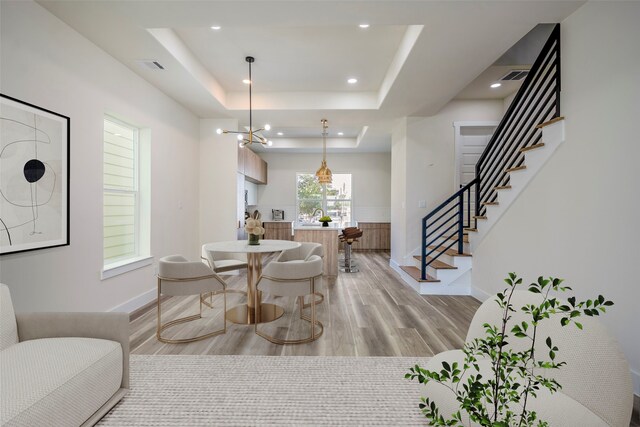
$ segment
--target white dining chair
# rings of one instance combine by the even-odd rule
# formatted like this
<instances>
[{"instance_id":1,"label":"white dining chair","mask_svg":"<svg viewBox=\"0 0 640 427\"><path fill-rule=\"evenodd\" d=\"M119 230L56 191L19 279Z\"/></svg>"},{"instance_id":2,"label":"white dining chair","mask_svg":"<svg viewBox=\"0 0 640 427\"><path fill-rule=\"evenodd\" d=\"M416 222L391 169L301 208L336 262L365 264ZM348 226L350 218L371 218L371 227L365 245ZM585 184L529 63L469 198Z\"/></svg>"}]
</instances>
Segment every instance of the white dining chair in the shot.
<instances>
[{"instance_id":1,"label":"white dining chair","mask_svg":"<svg viewBox=\"0 0 640 427\"><path fill-rule=\"evenodd\" d=\"M265 268L257 284L256 301L256 306L259 306L262 292L275 296L294 297L298 298L300 310L300 318L310 323L310 333L308 337L286 340L277 338L269 335L260 330L257 322L255 325L255 333L273 343L278 344L298 344L312 342L323 335L323 325L317 319L315 298L311 297L310 308L310 316L303 314L304 299L305 295L314 295L317 288L322 284L323 260L317 255L312 255L308 259L295 262L286 262L272 261Z\"/></svg>"},{"instance_id":2,"label":"white dining chair","mask_svg":"<svg viewBox=\"0 0 640 427\"><path fill-rule=\"evenodd\" d=\"M157 282L158 289L157 312L157 327L156 336L159 341L172 344L194 342L221 334L226 333L226 283L211 269L203 263L198 261L192 262L180 255L165 256L159 260ZM199 336L175 339L170 339L163 336L162 332L170 327L202 318L202 294L216 294L221 292L224 300L223 313L224 326L220 329ZM199 306L199 314L179 318L162 324L162 296L186 296L188 295L198 295L200 299Z\"/></svg>"},{"instance_id":3,"label":"white dining chair","mask_svg":"<svg viewBox=\"0 0 640 427\"><path fill-rule=\"evenodd\" d=\"M247 257L247 253L234 253L211 251L206 250L203 244L201 251L201 258L215 273L220 274L227 272L245 269L248 267ZM213 308L212 299L216 293L206 293L201 296L201 303L210 308ZM246 295L246 291L231 289L225 289L225 293L238 293Z\"/></svg>"},{"instance_id":4,"label":"white dining chair","mask_svg":"<svg viewBox=\"0 0 640 427\"><path fill-rule=\"evenodd\" d=\"M323 245L319 243L309 242L300 242L301 244L299 247L282 251L279 256L274 260L277 262L299 262L304 261L315 255L323 259L324 255ZM313 294L318 297L315 301L316 306L324 301L324 294L317 290ZM310 308L310 303L304 303L302 308Z\"/></svg>"}]
</instances>

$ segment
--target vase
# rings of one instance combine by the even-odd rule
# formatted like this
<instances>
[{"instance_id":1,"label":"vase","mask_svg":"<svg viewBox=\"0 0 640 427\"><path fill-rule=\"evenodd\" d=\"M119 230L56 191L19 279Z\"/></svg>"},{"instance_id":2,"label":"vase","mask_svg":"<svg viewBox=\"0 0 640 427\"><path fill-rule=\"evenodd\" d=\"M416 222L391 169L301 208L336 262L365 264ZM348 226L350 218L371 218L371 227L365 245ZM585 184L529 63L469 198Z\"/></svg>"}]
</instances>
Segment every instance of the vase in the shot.
<instances>
[{"instance_id":1,"label":"vase","mask_svg":"<svg viewBox=\"0 0 640 427\"><path fill-rule=\"evenodd\" d=\"M260 235L254 234L249 234L248 237L248 245L260 245L259 238L260 240Z\"/></svg>"},{"instance_id":2,"label":"vase","mask_svg":"<svg viewBox=\"0 0 640 427\"><path fill-rule=\"evenodd\" d=\"M329 225L329 223L325 221L326 222L322 222L322 227L328 227Z\"/></svg>"}]
</instances>

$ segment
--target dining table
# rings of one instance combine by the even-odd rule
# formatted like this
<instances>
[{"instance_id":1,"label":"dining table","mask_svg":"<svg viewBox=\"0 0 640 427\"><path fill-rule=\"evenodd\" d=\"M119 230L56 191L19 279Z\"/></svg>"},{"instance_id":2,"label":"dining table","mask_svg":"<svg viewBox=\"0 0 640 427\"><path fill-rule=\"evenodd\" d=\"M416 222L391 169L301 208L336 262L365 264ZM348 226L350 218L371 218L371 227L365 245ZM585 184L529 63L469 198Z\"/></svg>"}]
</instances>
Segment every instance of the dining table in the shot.
<instances>
[{"instance_id":1,"label":"dining table","mask_svg":"<svg viewBox=\"0 0 640 427\"><path fill-rule=\"evenodd\" d=\"M227 319L237 324L252 325L258 323L264 323L273 321L281 317L284 313L284 309L274 304L261 303L262 299L258 292L256 287L262 273L262 255L300 247L300 242L281 240L267 240L259 240L259 245L250 245L247 240L239 240L215 242L204 244L204 250L210 252L237 253L245 253L247 257L247 303L230 308L226 311Z\"/></svg>"}]
</instances>

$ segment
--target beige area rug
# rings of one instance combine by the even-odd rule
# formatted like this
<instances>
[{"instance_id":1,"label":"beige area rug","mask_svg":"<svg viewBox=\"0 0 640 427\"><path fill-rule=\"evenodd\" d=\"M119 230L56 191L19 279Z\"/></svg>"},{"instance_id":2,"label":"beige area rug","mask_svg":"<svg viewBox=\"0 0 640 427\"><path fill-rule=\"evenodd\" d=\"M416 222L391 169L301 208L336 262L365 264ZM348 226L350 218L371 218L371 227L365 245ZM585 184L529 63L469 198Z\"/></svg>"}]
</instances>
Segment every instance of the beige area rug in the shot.
<instances>
[{"instance_id":1,"label":"beige area rug","mask_svg":"<svg viewBox=\"0 0 640 427\"><path fill-rule=\"evenodd\" d=\"M389 357L308 357L230 356L167 356L131 355L131 392L100 421L99 426L219 426L281 425L298 426L323 425L374 425L395 426L426 425L419 409L421 385L403 378L409 367L419 363L424 365L429 358Z\"/></svg>"}]
</instances>

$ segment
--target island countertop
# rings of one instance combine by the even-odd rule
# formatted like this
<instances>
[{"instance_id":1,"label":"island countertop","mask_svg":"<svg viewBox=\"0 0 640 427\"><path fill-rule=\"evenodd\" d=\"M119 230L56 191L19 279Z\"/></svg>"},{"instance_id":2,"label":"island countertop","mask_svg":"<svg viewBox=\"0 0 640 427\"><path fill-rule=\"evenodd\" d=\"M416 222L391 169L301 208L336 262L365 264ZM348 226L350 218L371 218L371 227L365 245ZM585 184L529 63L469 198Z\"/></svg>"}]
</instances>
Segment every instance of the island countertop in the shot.
<instances>
[{"instance_id":1,"label":"island countertop","mask_svg":"<svg viewBox=\"0 0 640 427\"><path fill-rule=\"evenodd\" d=\"M316 226L316 225L311 226L303 225L295 225L293 229L297 231L310 230L331 231L341 231L341 227L333 226L329 225L328 227L324 227L320 225Z\"/></svg>"}]
</instances>

